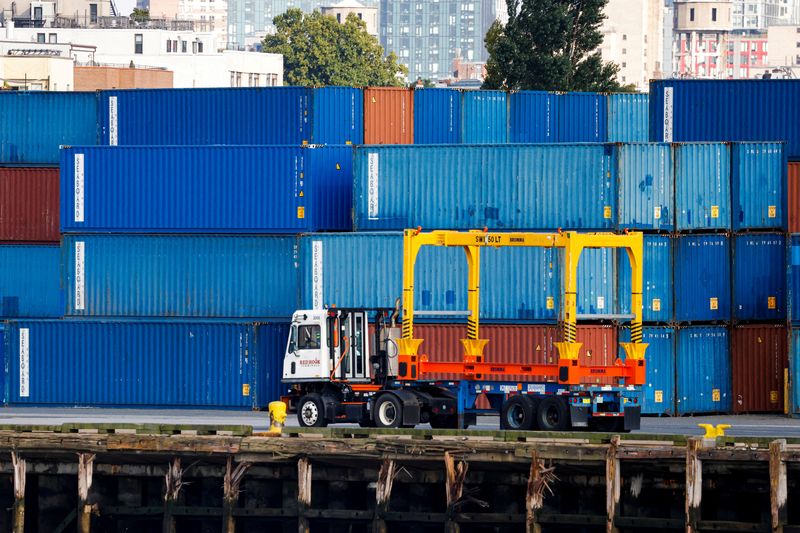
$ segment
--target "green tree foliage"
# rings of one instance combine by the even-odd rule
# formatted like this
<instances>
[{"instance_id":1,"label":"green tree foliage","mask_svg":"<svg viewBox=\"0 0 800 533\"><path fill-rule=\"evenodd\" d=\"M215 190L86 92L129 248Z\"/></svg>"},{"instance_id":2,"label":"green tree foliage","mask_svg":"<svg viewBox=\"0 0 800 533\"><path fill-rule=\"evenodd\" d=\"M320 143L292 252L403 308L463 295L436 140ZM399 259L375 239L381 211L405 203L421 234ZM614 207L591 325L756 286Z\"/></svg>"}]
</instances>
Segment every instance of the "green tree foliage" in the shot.
<instances>
[{"instance_id":1,"label":"green tree foliage","mask_svg":"<svg viewBox=\"0 0 800 533\"><path fill-rule=\"evenodd\" d=\"M608 0L506 0L509 17L508 23L504 25L497 21L488 30L485 41L489 56L484 88L495 89L530 90L583 91L614 92L622 89L616 78L620 67L610 62L603 62L598 48L603 38L600 27L605 16L602 11Z\"/></svg>"},{"instance_id":2,"label":"green tree foliage","mask_svg":"<svg viewBox=\"0 0 800 533\"><path fill-rule=\"evenodd\" d=\"M397 58L393 53L385 57L383 49L377 40L366 32L366 23L351 13L342 25L332 17L323 15L318 11L306 15L300 9L291 9L274 19L276 30L275 35L268 35L263 42L263 52L278 53L284 55L285 81L290 85L315 86L403 86L407 68L397 63Z\"/></svg>"},{"instance_id":3,"label":"green tree foliage","mask_svg":"<svg viewBox=\"0 0 800 533\"><path fill-rule=\"evenodd\" d=\"M144 22L150 20L149 10L147 9L134 8L130 16L131 19L138 22Z\"/></svg>"}]
</instances>

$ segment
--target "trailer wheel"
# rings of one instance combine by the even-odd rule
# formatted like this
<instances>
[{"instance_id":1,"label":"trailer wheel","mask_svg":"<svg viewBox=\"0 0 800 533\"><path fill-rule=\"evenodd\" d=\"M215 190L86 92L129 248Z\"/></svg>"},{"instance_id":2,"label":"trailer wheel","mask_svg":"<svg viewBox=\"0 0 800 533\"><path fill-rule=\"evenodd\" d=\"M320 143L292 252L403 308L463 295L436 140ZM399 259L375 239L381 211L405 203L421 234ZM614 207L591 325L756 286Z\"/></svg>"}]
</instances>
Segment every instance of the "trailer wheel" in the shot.
<instances>
[{"instance_id":1,"label":"trailer wheel","mask_svg":"<svg viewBox=\"0 0 800 533\"><path fill-rule=\"evenodd\" d=\"M403 416L402 404L398 398L392 394L384 394L375 402L374 420L377 428L398 428L402 426L402 414Z\"/></svg>"},{"instance_id":2,"label":"trailer wheel","mask_svg":"<svg viewBox=\"0 0 800 533\"><path fill-rule=\"evenodd\" d=\"M549 397L544 397L540 399L536 414L536 422L540 430L547 431L562 431L567 430L570 426L569 417L566 404L561 398Z\"/></svg>"},{"instance_id":3,"label":"trailer wheel","mask_svg":"<svg viewBox=\"0 0 800 533\"><path fill-rule=\"evenodd\" d=\"M298 421L301 427L324 427L328 425L324 415L324 404L321 396L315 393L311 393L301 398L298 406L297 413Z\"/></svg>"},{"instance_id":4,"label":"trailer wheel","mask_svg":"<svg viewBox=\"0 0 800 533\"><path fill-rule=\"evenodd\" d=\"M508 398L504 403L501 411L500 424L501 429L525 431L533 430L536 424L535 419L537 411L535 403L532 398L527 395L515 395Z\"/></svg>"}]
</instances>

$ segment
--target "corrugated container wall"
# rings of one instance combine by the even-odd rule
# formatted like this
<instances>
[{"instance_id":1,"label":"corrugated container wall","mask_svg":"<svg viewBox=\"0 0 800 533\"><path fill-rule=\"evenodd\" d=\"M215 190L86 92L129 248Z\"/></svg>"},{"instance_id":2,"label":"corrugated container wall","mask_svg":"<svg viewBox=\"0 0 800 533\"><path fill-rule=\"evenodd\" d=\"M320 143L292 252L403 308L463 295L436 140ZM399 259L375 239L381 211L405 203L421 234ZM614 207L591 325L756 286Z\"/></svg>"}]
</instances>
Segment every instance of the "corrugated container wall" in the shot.
<instances>
[{"instance_id":1,"label":"corrugated container wall","mask_svg":"<svg viewBox=\"0 0 800 533\"><path fill-rule=\"evenodd\" d=\"M787 203L785 207L788 220L788 229L790 233L800 233L800 163L788 163L787 168L787 189L788 193L787 198Z\"/></svg>"},{"instance_id":2,"label":"corrugated container wall","mask_svg":"<svg viewBox=\"0 0 800 533\"><path fill-rule=\"evenodd\" d=\"M286 395L289 387L282 383L283 367L283 360L289 336L290 324L278 322L273 323L255 322L256 386L254 398L256 405L260 407L268 406L270 402L279 400L281 396Z\"/></svg>"},{"instance_id":3,"label":"corrugated container wall","mask_svg":"<svg viewBox=\"0 0 800 533\"><path fill-rule=\"evenodd\" d=\"M382 88L364 88L364 144L414 144L413 107L414 98L412 90L404 88Z\"/></svg>"},{"instance_id":4,"label":"corrugated container wall","mask_svg":"<svg viewBox=\"0 0 800 533\"><path fill-rule=\"evenodd\" d=\"M97 94L86 92L8 91L0 91L0 163L23 164L31 166L44 164L56 166L59 162L59 149L61 145L91 145L97 143Z\"/></svg>"},{"instance_id":5,"label":"corrugated container wall","mask_svg":"<svg viewBox=\"0 0 800 533\"><path fill-rule=\"evenodd\" d=\"M259 357L270 358L273 354L262 354L257 348L254 324L222 322L68 321L10 321L7 326L6 349L9 355L9 404L18 405L220 407L248 409L268 404L274 388L270 382L264 383L268 394L260 398L257 368ZM261 326L281 329L285 332L286 326Z\"/></svg>"},{"instance_id":6,"label":"corrugated container wall","mask_svg":"<svg viewBox=\"0 0 800 533\"><path fill-rule=\"evenodd\" d=\"M58 242L60 238L59 229L59 170L54 168L0 168L0 241L47 242Z\"/></svg>"},{"instance_id":7,"label":"corrugated container wall","mask_svg":"<svg viewBox=\"0 0 800 533\"><path fill-rule=\"evenodd\" d=\"M724 235L685 235L678 237L675 252L675 267L674 280L676 320L682 322L731 320L731 296L730 245L729 238Z\"/></svg>"},{"instance_id":8,"label":"corrugated container wall","mask_svg":"<svg viewBox=\"0 0 800 533\"><path fill-rule=\"evenodd\" d=\"M673 298L673 239L666 235L648 235L643 236L644 259L643 290L643 321L648 322L665 323L671 321L674 315ZM618 292L619 312L623 314L631 314L631 273L630 262L626 251L620 250L617 255L618 273Z\"/></svg>"},{"instance_id":9,"label":"corrugated container wall","mask_svg":"<svg viewBox=\"0 0 800 533\"><path fill-rule=\"evenodd\" d=\"M313 112L311 118L311 142L315 144L364 144L364 112L363 108L364 102L362 89L346 87L324 87L313 89Z\"/></svg>"},{"instance_id":10,"label":"corrugated container wall","mask_svg":"<svg viewBox=\"0 0 800 533\"><path fill-rule=\"evenodd\" d=\"M790 374L791 400L790 412L793 414L800 414L800 329L792 328L789 341L790 343Z\"/></svg>"},{"instance_id":11,"label":"corrugated container wall","mask_svg":"<svg viewBox=\"0 0 800 533\"><path fill-rule=\"evenodd\" d=\"M61 187L63 199L61 223L63 232L147 232L267 233L324 230L345 230L351 228L352 174L352 146L270 146L172 146L168 147L77 147L63 150Z\"/></svg>"},{"instance_id":12,"label":"corrugated container wall","mask_svg":"<svg viewBox=\"0 0 800 533\"><path fill-rule=\"evenodd\" d=\"M677 231L710 229L719 230L729 230L731 226L730 146L722 144L686 144L675 146Z\"/></svg>"},{"instance_id":13,"label":"corrugated container wall","mask_svg":"<svg viewBox=\"0 0 800 533\"><path fill-rule=\"evenodd\" d=\"M733 404L733 413L756 412L773 412L782 413L784 408L784 370L788 368L787 335L785 325L751 325L733 327L731 334L731 356Z\"/></svg>"},{"instance_id":14,"label":"corrugated container wall","mask_svg":"<svg viewBox=\"0 0 800 533\"><path fill-rule=\"evenodd\" d=\"M462 96L462 142L466 144L496 144L508 142L508 120L507 93L503 91L463 91Z\"/></svg>"},{"instance_id":15,"label":"corrugated container wall","mask_svg":"<svg viewBox=\"0 0 800 533\"><path fill-rule=\"evenodd\" d=\"M646 367L646 382L642 388L642 414L669 415L675 415L675 343L676 329L671 327L643 327L642 342L649 344L645 353ZM619 342L630 342L630 328L619 329ZM620 345L618 357L625 359L624 351Z\"/></svg>"},{"instance_id":16,"label":"corrugated container wall","mask_svg":"<svg viewBox=\"0 0 800 533\"><path fill-rule=\"evenodd\" d=\"M619 178L618 223L620 229L632 229L670 231L675 228L674 199L674 169L671 145L663 144L625 144L618 147L618 174Z\"/></svg>"},{"instance_id":17,"label":"corrugated container wall","mask_svg":"<svg viewBox=\"0 0 800 533\"><path fill-rule=\"evenodd\" d=\"M785 320L787 315L786 306L786 242L783 234L747 234L734 236L733 245L733 318L741 321L764 320Z\"/></svg>"},{"instance_id":18,"label":"corrugated container wall","mask_svg":"<svg viewBox=\"0 0 800 533\"><path fill-rule=\"evenodd\" d=\"M556 124L555 131L556 135L555 142L562 143L589 142L595 143L600 142L605 142L607 138L607 102L605 94L593 93L556 93L554 97Z\"/></svg>"},{"instance_id":19,"label":"corrugated container wall","mask_svg":"<svg viewBox=\"0 0 800 533\"><path fill-rule=\"evenodd\" d=\"M697 413L730 413L732 405L730 355L728 329L722 325L712 327L694 327L678 328L676 348L676 398L677 414L681 415Z\"/></svg>"},{"instance_id":20,"label":"corrugated container wall","mask_svg":"<svg viewBox=\"0 0 800 533\"><path fill-rule=\"evenodd\" d=\"M200 317L242 317L289 318L297 306L296 238L287 236L259 237L237 236L73 235L64 237L63 245L67 314L83 316Z\"/></svg>"},{"instance_id":21,"label":"corrugated container wall","mask_svg":"<svg viewBox=\"0 0 800 533\"><path fill-rule=\"evenodd\" d=\"M800 323L800 235L791 235L790 240L788 264L789 297L791 302L790 313L790 318L793 323Z\"/></svg>"},{"instance_id":22,"label":"corrugated container wall","mask_svg":"<svg viewBox=\"0 0 800 533\"><path fill-rule=\"evenodd\" d=\"M297 144L311 140L311 126L309 114L313 89L300 87L271 87L267 88L185 89L146 89L101 91L97 116L100 120L100 145L206 145L217 144L240 145ZM64 144L93 144L73 142Z\"/></svg>"},{"instance_id":23,"label":"corrugated container wall","mask_svg":"<svg viewBox=\"0 0 800 533\"><path fill-rule=\"evenodd\" d=\"M546 143L555 142L555 133L553 129L555 125L553 102L555 95L542 91L521 91L508 93L509 105L509 141L513 143Z\"/></svg>"},{"instance_id":24,"label":"corrugated container wall","mask_svg":"<svg viewBox=\"0 0 800 533\"><path fill-rule=\"evenodd\" d=\"M357 147L355 157L354 223L357 230L400 230L410 227L468 229L487 227L493 230L582 229L612 230L615 226L616 200L616 172L614 145L584 144L580 145L506 145Z\"/></svg>"},{"instance_id":25,"label":"corrugated container wall","mask_svg":"<svg viewBox=\"0 0 800 533\"><path fill-rule=\"evenodd\" d=\"M660 142L698 142L785 141L788 159L800 158L800 123L796 119L796 111L800 106L800 80L655 80L650 85L650 140Z\"/></svg>"},{"instance_id":26,"label":"corrugated container wall","mask_svg":"<svg viewBox=\"0 0 800 533\"><path fill-rule=\"evenodd\" d=\"M786 200L786 164L783 154L783 145L779 143L745 143L732 145L732 165L731 169L732 191L732 224L735 231L758 229L780 229L786 227L784 207Z\"/></svg>"},{"instance_id":27,"label":"corrugated container wall","mask_svg":"<svg viewBox=\"0 0 800 533\"><path fill-rule=\"evenodd\" d=\"M60 250L59 246L35 245L1 245L0 250L0 317L58 317L64 314L64 297L60 285Z\"/></svg>"},{"instance_id":28,"label":"corrugated container wall","mask_svg":"<svg viewBox=\"0 0 800 533\"><path fill-rule=\"evenodd\" d=\"M453 89L414 89L414 144L457 144L461 142L461 109L462 97L460 91Z\"/></svg>"},{"instance_id":29,"label":"corrugated container wall","mask_svg":"<svg viewBox=\"0 0 800 533\"><path fill-rule=\"evenodd\" d=\"M607 141L628 143L649 142L649 94L630 93L632 94L616 93L607 95L607 109L608 115L607 122L608 136Z\"/></svg>"}]
</instances>

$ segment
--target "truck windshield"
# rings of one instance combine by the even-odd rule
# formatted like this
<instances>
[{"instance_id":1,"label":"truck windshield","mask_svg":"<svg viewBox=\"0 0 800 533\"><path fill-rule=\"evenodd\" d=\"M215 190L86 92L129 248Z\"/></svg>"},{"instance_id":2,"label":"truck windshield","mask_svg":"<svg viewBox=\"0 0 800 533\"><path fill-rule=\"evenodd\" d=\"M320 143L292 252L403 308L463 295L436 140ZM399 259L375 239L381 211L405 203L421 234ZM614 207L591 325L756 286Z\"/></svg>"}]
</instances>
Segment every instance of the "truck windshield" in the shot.
<instances>
[{"instance_id":1,"label":"truck windshield","mask_svg":"<svg viewBox=\"0 0 800 533\"><path fill-rule=\"evenodd\" d=\"M298 335L297 350L320 349L320 332L321 330L319 325L300 325L298 329Z\"/></svg>"}]
</instances>

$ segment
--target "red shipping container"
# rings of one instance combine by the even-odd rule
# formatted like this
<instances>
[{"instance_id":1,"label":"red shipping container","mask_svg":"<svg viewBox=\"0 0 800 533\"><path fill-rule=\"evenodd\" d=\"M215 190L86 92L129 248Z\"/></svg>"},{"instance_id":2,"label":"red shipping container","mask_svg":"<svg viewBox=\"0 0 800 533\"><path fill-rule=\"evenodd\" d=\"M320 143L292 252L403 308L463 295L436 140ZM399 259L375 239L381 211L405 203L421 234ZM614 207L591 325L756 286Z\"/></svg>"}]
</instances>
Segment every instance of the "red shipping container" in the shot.
<instances>
[{"instance_id":1,"label":"red shipping container","mask_svg":"<svg viewBox=\"0 0 800 533\"><path fill-rule=\"evenodd\" d=\"M364 93L364 144L413 144L413 90L405 88L385 88L365 88Z\"/></svg>"},{"instance_id":2,"label":"red shipping container","mask_svg":"<svg viewBox=\"0 0 800 533\"><path fill-rule=\"evenodd\" d=\"M734 413L757 412L784 412L784 371L788 366L787 333L785 326L771 325L742 325L734 327L731 337L731 355L733 406Z\"/></svg>"},{"instance_id":3,"label":"red shipping container","mask_svg":"<svg viewBox=\"0 0 800 533\"><path fill-rule=\"evenodd\" d=\"M55 168L0 168L0 241L29 242L59 242L59 171Z\"/></svg>"},{"instance_id":4,"label":"red shipping container","mask_svg":"<svg viewBox=\"0 0 800 533\"><path fill-rule=\"evenodd\" d=\"M800 163L788 163L788 190L787 194L788 214L788 225L790 233L800 233Z\"/></svg>"}]
</instances>

